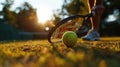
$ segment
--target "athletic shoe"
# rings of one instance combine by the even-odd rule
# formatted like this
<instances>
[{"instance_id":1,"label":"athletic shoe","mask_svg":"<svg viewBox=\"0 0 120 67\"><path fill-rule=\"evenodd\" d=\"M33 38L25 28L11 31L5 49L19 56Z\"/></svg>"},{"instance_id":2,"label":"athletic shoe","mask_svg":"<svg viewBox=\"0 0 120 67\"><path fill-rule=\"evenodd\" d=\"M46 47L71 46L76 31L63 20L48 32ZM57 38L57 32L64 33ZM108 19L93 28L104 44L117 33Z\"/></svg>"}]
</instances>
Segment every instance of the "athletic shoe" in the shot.
<instances>
[{"instance_id":1,"label":"athletic shoe","mask_svg":"<svg viewBox=\"0 0 120 67\"><path fill-rule=\"evenodd\" d=\"M88 30L90 31L86 34L88 35L83 36L82 39L84 40L95 41L100 39L100 34L95 30Z\"/></svg>"}]
</instances>

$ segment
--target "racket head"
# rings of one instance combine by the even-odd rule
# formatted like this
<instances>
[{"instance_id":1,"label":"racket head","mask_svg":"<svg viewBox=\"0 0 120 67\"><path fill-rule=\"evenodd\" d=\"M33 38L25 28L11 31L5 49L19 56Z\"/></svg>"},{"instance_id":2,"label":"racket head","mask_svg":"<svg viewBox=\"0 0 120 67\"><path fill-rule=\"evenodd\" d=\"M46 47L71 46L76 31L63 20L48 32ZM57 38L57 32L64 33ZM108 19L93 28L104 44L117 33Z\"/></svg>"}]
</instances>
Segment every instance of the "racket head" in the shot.
<instances>
[{"instance_id":1,"label":"racket head","mask_svg":"<svg viewBox=\"0 0 120 67\"><path fill-rule=\"evenodd\" d=\"M56 26L51 29L48 35L48 41L51 43L62 42L62 38L63 34L67 31L71 31L76 32L76 30L78 30L82 25L84 21L84 16L76 15L72 16L69 17L64 19L56 24Z\"/></svg>"}]
</instances>

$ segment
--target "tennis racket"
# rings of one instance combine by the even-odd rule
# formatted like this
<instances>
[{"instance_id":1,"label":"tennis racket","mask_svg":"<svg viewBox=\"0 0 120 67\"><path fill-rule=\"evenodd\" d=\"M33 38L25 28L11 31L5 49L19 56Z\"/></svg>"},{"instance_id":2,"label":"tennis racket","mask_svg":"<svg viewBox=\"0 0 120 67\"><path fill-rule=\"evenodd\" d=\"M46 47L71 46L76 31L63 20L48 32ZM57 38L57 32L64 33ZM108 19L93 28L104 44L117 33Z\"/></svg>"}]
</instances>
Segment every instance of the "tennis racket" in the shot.
<instances>
[{"instance_id":1,"label":"tennis racket","mask_svg":"<svg viewBox=\"0 0 120 67\"><path fill-rule=\"evenodd\" d=\"M62 40L61 39L63 34L67 31L71 31L76 32L76 33L78 36L82 36L84 33L79 31L82 27L82 26L86 25L86 26L90 27L89 21L90 23L90 16L91 18L94 14L95 13L90 13L86 15L76 15L70 16L58 22L55 26L56 27L54 27L49 31L48 36L48 41L51 43L62 42Z\"/></svg>"}]
</instances>

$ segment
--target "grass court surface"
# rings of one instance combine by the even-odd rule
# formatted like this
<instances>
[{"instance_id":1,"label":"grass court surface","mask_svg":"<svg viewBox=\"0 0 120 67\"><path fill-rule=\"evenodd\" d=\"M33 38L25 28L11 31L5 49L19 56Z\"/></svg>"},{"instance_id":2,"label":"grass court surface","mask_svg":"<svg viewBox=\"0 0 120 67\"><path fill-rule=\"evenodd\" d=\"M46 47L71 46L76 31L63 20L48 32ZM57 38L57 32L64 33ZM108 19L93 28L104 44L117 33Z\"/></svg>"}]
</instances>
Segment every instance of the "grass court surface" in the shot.
<instances>
[{"instance_id":1,"label":"grass court surface","mask_svg":"<svg viewBox=\"0 0 120 67\"><path fill-rule=\"evenodd\" d=\"M83 40L79 39L77 45L72 48L68 48L62 43L57 43L51 44L46 40L36 40L18 41L13 41L7 42L9 41L4 41L0 42L0 67L120 67L120 37L103 37L99 40L101 41L81 41ZM55 46L52 46L53 45Z\"/></svg>"}]
</instances>

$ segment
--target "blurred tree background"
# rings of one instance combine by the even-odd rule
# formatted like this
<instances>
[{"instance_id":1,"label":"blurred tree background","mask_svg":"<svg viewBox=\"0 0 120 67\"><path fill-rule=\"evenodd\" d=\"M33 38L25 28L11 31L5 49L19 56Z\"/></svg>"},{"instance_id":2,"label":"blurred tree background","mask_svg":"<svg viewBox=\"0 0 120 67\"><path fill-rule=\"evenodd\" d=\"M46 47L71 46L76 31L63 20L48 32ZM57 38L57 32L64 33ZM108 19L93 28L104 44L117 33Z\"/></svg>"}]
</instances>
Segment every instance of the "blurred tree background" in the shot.
<instances>
[{"instance_id":1,"label":"blurred tree background","mask_svg":"<svg viewBox=\"0 0 120 67\"><path fill-rule=\"evenodd\" d=\"M0 12L0 40L20 40L25 38L26 39L33 39L33 36L35 35L28 35L30 34L26 35L22 35L18 33L23 32L37 32L44 31L43 26L39 24L38 25L38 20L36 12L36 9L32 7L32 5L27 2L24 2L24 4L20 6L17 7L15 11L14 9L12 12L11 8L12 4L13 6L14 0L5 0L5 2L0 3L0 5L4 6L3 7L1 11Z\"/></svg>"},{"instance_id":2,"label":"blurred tree background","mask_svg":"<svg viewBox=\"0 0 120 67\"><path fill-rule=\"evenodd\" d=\"M19 32L42 32L46 30L44 29L43 25L39 24L38 25L38 20L36 12L36 9L32 7L33 6L28 3L30 2L26 2L22 5L17 7L16 10L12 11L11 8L12 4L13 6L14 0L5 0L5 2L0 3L0 7L2 5L3 7L1 11L0 12L0 40L12 40L21 39L21 35L20 37ZM119 31L120 27L120 0L104 0L104 4L105 8L106 8L102 17L101 24L100 32L102 36L120 36L120 29ZM77 14L86 14L88 10L88 8L86 8L86 4L83 3L86 1L82 0L64 0L64 2L61 8L62 9L57 9L57 10L53 12L53 19L51 21L47 21L46 26L50 27L51 29L51 22L55 22L53 23L55 24L60 20L66 17Z\"/></svg>"},{"instance_id":3,"label":"blurred tree background","mask_svg":"<svg viewBox=\"0 0 120 67\"><path fill-rule=\"evenodd\" d=\"M1 5L3 5L2 11L0 11L0 40L6 40L17 39L18 37L16 36L19 36L15 33L17 33L17 28L16 30L17 26L16 21L17 17L16 19L16 13L15 12L10 10L10 8L13 3L14 2L10 0L6 0L5 3L1 3Z\"/></svg>"}]
</instances>

